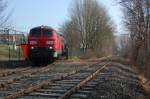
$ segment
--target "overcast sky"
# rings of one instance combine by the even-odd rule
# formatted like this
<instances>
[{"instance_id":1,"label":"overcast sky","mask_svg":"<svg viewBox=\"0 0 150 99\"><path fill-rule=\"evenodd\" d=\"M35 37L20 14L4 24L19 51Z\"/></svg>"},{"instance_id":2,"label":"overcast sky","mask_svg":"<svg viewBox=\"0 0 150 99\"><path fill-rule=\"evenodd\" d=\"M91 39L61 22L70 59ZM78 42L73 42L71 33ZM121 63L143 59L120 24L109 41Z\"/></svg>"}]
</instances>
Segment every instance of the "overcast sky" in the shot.
<instances>
[{"instance_id":1,"label":"overcast sky","mask_svg":"<svg viewBox=\"0 0 150 99\"><path fill-rule=\"evenodd\" d=\"M41 25L46 25L51 26L57 29L69 16L69 9L70 5L73 0L7 0L9 1L8 8L9 12L12 9L13 12L11 17L11 21L13 24L15 29L23 31L28 32L30 28ZM120 34L122 30L122 23L121 25L122 14L119 5L116 4L115 0L98 0L100 4L104 5L105 7L115 24L117 29L117 33Z\"/></svg>"}]
</instances>

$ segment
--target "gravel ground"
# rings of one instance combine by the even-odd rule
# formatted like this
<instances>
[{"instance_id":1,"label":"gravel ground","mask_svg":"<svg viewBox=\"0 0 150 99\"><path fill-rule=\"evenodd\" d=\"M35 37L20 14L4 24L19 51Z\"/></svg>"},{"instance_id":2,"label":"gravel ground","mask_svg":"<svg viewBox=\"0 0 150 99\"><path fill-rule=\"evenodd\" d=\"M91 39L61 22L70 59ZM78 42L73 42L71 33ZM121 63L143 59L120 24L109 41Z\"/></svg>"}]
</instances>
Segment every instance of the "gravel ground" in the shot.
<instances>
[{"instance_id":1,"label":"gravel ground","mask_svg":"<svg viewBox=\"0 0 150 99\"><path fill-rule=\"evenodd\" d=\"M138 78L137 73L128 66L123 65L121 64L115 63L113 62L112 64L105 69L99 78L100 79L98 84L91 94L88 99L150 99L150 96L147 94L145 92L142 87Z\"/></svg>"}]
</instances>

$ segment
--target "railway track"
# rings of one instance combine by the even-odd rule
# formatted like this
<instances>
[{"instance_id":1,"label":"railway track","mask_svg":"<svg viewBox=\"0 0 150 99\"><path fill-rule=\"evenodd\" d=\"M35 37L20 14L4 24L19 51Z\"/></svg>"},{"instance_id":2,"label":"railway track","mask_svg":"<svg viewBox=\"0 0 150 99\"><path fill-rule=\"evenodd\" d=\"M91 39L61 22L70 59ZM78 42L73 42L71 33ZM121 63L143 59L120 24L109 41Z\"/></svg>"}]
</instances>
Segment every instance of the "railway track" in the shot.
<instances>
[{"instance_id":1,"label":"railway track","mask_svg":"<svg viewBox=\"0 0 150 99\"><path fill-rule=\"evenodd\" d=\"M78 98L83 97L81 98L86 98L90 92L97 83L97 79L94 79L108 64L108 63L105 62L100 65L99 61L98 63L95 64L87 67L86 68L78 69L71 71L67 73L61 72L57 73L55 73L59 71L48 72L48 73L43 75L39 75L36 79L41 79L37 82L39 83L33 83L35 82L32 78L32 85L30 84L24 84L29 86L26 86L21 87L17 86L20 85L22 86L21 82L17 82L16 85L12 85L13 88L10 90L10 88L3 89L0 94L0 97L7 99L12 99L16 98L23 99L38 99L36 98L43 99L65 99L70 97L71 98ZM40 78L44 77L43 78L43 79ZM80 89L82 88L83 90ZM18 90L15 89L20 89ZM31 82L31 79L30 80Z\"/></svg>"},{"instance_id":2,"label":"railway track","mask_svg":"<svg viewBox=\"0 0 150 99\"><path fill-rule=\"evenodd\" d=\"M26 67L28 68L20 68L22 69L18 68L13 70L9 69L11 70L5 70L2 72L0 72L0 77L2 77L9 76L9 75L21 73L23 71L25 71L31 69L31 67Z\"/></svg>"},{"instance_id":3,"label":"railway track","mask_svg":"<svg viewBox=\"0 0 150 99\"><path fill-rule=\"evenodd\" d=\"M116 62L109 60L105 60L104 58L104 61L99 60L83 62L79 64L80 63L68 62L60 61L47 67L39 68L35 68L30 71L30 72L27 70L31 68L16 69L17 71L13 73L13 70L9 69L8 68L8 72L12 72L12 73L0 77L0 83L4 81L2 78L6 79L12 77L15 75L17 75L13 78L17 80L11 83L7 83L6 86L4 86L0 87L0 99L88 99L117 99L122 99L122 98L126 99L130 99L131 96L134 99L149 99L147 95L142 88L138 76L137 72L132 69L130 65L124 65L118 62ZM6 71L3 72L7 72L7 69Z\"/></svg>"},{"instance_id":4,"label":"railway track","mask_svg":"<svg viewBox=\"0 0 150 99\"><path fill-rule=\"evenodd\" d=\"M68 67L66 66L64 67L59 64L60 65L55 64L56 62L55 63L45 67L41 68L36 68L28 71L28 70L23 72L23 70L21 73L17 72L20 74L15 73L14 72L15 76L14 75L10 75L0 78L0 97L2 97L6 95L7 94L15 92L23 88L27 88L30 85L36 84L36 83L46 79L50 77L52 78L59 74L61 75L65 73L63 72L69 72L71 70L78 69L79 67L81 68L82 66L68 66Z\"/></svg>"},{"instance_id":5,"label":"railway track","mask_svg":"<svg viewBox=\"0 0 150 99\"><path fill-rule=\"evenodd\" d=\"M12 71L3 72L0 74L4 76L0 77L0 89L2 89L10 84L16 83L16 82L29 77L32 76L39 75L37 74L43 73L48 71L53 67L55 66L55 62L54 64L49 65L45 67L39 68L40 67L36 68L28 67L27 68L19 69L12 70Z\"/></svg>"},{"instance_id":6,"label":"railway track","mask_svg":"<svg viewBox=\"0 0 150 99\"><path fill-rule=\"evenodd\" d=\"M58 62L57 60L56 62L55 62L52 64L45 67L45 65L43 68L39 67L39 66L34 68L31 66L30 66L23 68L7 69L5 68L6 69L1 69L0 74L0 79L2 79L2 78L10 76L14 76L14 74L18 74L29 73L34 73L48 69L48 68Z\"/></svg>"}]
</instances>

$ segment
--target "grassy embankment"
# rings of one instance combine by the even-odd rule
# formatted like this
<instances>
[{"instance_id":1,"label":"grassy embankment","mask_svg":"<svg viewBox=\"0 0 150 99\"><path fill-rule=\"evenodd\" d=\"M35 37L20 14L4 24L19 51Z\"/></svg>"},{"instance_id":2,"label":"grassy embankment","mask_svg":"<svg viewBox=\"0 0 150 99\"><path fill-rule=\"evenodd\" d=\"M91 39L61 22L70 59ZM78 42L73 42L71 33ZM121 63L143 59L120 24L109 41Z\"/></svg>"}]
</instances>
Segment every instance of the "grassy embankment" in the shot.
<instances>
[{"instance_id":1,"label":"grassy embankment","mask_svg":"<svg viewBox=\"0 0 150 99\"><path fill-rule=\"evenodd\" d=\"M0 45L0 60L7 59L9 58L9 49L8 45ZM10 58L18 58L19 56L19 50L12 50L12 45L10 45Z\"/></svg>"}]
</instances>

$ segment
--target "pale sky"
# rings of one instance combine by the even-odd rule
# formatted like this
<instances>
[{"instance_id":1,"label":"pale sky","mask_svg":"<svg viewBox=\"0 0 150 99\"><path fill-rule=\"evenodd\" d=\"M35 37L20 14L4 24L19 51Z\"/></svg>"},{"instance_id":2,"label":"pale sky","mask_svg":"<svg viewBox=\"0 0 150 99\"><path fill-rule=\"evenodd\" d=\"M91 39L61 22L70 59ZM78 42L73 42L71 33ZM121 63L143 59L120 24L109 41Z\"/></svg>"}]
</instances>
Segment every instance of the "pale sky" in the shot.
<instances>
[{"instance_id":1,"label":"pale sky","mask_svg":"<svg viewBox=\"0 0 150 99\"><path fill-rule=\"evenodd\" d=\"M8 0L9 4L8 5L8 11L12 10L13 12L10 20L13 24L15 29L22 31L28 32L30 28L41 25L47 25L52 27L56 29L58 29L61 24L69 17L69 9L70 5L73 0ZM110 16L115 25L116 25L117 33L118 34L122 33L122 26L121 22L122 18L122 14L119 6L115 1L117 0L98 0L100 4L104 5Z\"/></svg>"}]
</instances>

